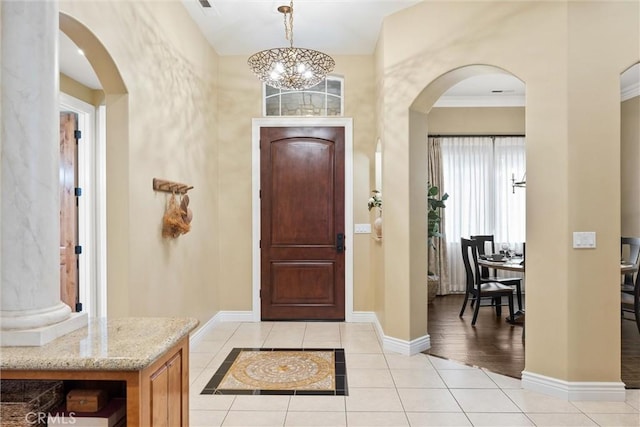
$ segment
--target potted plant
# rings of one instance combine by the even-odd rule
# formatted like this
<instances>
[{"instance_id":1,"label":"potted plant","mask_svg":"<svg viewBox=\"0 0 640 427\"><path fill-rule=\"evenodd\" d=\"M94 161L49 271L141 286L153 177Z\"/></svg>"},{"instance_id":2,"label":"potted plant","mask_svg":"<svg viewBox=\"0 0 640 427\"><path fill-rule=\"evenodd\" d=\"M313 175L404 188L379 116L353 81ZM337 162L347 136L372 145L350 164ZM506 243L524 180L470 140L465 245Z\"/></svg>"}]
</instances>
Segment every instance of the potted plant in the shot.
<instances>
[{"instance_id":1,"label":"potted plant","mask_svg":"<svg viewBox=\"0 0 640 427\"><path fill-rule=\"evenodd\" d=\"M373 224L373 228L377 238L382 238L382 197L380 191L376 190L372 190L372 195L368 201L368 209L370 212L372 208L377 208L377 216Z\"/></svg>"},{"instance_id":2,"label":"potted plant","mask_svg":"<svg viewBox=\"0 0 640 427\"><path fill-rule=\"evenodd\" d=\"M439 188L428 183L427 202L428 200L428 213L427 217L428 221L427 229L428 233L428 246L433 249L436 256L436 266L439 266L438 258L439 252L434 240L443 236L442 235L440 228L442 219L441 210L446 207L445 202L449 196L446 192L439 198ZM428 273L428 303L432 302L437 293L440 275L429 270Z\"/></svg>"}]
</instances>

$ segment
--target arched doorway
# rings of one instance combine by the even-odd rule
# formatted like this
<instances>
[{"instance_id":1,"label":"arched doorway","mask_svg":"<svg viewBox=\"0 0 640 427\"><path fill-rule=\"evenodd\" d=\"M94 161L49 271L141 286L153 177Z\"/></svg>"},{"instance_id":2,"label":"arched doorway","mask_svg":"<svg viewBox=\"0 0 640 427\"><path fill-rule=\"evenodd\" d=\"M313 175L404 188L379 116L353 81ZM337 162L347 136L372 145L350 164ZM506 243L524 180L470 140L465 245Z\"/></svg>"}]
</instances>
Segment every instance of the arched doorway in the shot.
<instances>
[{"instance_id":1,"label":"arched doorway","mask_svg":"<svg viewBox=\"0 0 640 427\"><path fill-rule=\"evenodd\" d=\"M448 193L450 202L444 212L446 233L438 246L440 278L439 295L447 295L437 299L428 309L429 320L427 327L431 342L430 354L477 366L485 367L492 371L519 378L524 366L524 343L522 326L514 326L505 322L504 316L497 319L492 309L482 309L480 319L475 327L471 327L471 316L468 310L463 318L459 317L465 283L465 276L460 257L460 238L478 234L495 234L498 243L509 244L510 249L521 251L525 233L524 205L526 201L526 191L520 188L515 192L510 178L517 175L519 181L525 172L525 111L524 82L502 68L484 65L470 65L447 72L430 83L415 100L411 108L411 121L424 121L427 135L434 137L428 140L427 180L437 183L442 193ZM444 156L451 156L454 150L464 163L457 166L450 160L442 164L442 144L449 144ZM419 135L416 140L412 139L410 144L424 144ZM451 171L453 167L464 168L457 172ZM462 91L455 89L467 85ZM479 174L485 177L473 179ZM435 252L429 251L429 259ZM433 271L433 262L428 265Z\"/></svg>"},{"instance_id":2,"label":"arched doorway","mask_svg":"<svg viewBox=\"0 0 640 427\"><path fill-rule=\"evenodd\" d=\"M106 231L107 227L115 227L126 231L127 202L107 205L107 200L117 195L119 200L127 200L121 196L128 192L125 178L127 174L126 169L114 166L127 164L128 128L128 113L127 88L112 57L94 33L73 17L61 12L59 16L60 30L80 48L96 74L104 93L103 100L96 102L96 115L101 116L103 127L94 130L95 142L95 163L91 171L86 172L94 178L93 188L96 198L90 208L93 212L91 216L93 238L89 239L91 247L87 247L90 257L95 260L94 285L88 290L96 311L92 315L103 316L117 314L117 306L107 311L107 277L109 277L110 295L117 294L126 295L123 289L113 289L127 286L123 276L126 272L127 247L123 240L108 238ZM120 253L125 257L107 257L107 253Z\"/></svg>"}]
</instances>

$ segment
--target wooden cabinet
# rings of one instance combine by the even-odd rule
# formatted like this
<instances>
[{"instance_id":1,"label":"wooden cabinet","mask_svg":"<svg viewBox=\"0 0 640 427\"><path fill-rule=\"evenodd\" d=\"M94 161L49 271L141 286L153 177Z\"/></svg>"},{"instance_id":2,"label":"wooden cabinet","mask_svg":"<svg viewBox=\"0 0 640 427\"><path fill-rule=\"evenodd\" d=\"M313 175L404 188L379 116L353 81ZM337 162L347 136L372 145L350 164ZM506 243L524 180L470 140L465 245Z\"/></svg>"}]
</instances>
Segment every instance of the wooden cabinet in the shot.
<instances>
[{"instance_id":1,"label":"wooden cabinet","mask_svg":"<svg viewBox=\"0 0 640 427\"><path fill-rule=\"evenodd\" d=\"M182 410L181 399L183 375L182 374L182 356L179 352L171 359L150 376L151 410L151 416L152 422L151 427L169 427L182 425Z\"/></svg>"},{"instance_id":2,"label":"wooden cabinet","mask_svg":"<svg viewBox=\"0 0 640 427\"><path fill-rule=\"evenodd\" d=\"M141 427L189 427L189 411L188 407L189 395L189 347L188 337L156 361L142 372L141 395L141 401L147 403L141 407Z\"/></svg>"},{"instance_id":3,"label":"wooden cabinet","mask_svg":"<svg viewBox=\"0 0 640 427\"><path fill-rule=\"evenodd\" d=\"M175 345L169 349L161 356L141 370L93 370L89 369L73 370L0 370L0 376L4 379L40 379L84 381L123 381L126 385L127 427L189 427L189 338L188 334Z\"/></svg>"}]
</instances>

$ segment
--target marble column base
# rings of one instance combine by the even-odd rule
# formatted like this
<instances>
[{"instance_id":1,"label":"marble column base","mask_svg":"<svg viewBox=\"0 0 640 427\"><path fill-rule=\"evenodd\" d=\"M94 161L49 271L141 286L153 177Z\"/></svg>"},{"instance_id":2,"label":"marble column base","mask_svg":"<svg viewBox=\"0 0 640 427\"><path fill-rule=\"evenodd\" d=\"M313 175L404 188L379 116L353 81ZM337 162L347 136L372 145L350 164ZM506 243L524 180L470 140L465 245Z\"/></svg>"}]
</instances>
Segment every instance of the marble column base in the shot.
<instances>
[{"instance_id":1,"label":"marble column base","mask_svg":"<svg viewBox=\"0 0 640 427\"><path fill-rule=\"evenodd\" d=\"M88 313L72 313L69 317L61 322L33 329L9 330L4 330L0 331L0 346L42 346L60 337L88 325Z\"/></svg>"},{"instance_id":2,"label":"marble column base","mask_svg":"<svg viewBox=\"0 0 640 427\"><path fill-rule=\"evenodd\" d=\"M62 322L70 316L71 310L69 306L59 301L58 303L49 307L39 309L21 310L10 310L0 311L0 330L11 330L34 329Z\"/></svg>"}]
</instances>

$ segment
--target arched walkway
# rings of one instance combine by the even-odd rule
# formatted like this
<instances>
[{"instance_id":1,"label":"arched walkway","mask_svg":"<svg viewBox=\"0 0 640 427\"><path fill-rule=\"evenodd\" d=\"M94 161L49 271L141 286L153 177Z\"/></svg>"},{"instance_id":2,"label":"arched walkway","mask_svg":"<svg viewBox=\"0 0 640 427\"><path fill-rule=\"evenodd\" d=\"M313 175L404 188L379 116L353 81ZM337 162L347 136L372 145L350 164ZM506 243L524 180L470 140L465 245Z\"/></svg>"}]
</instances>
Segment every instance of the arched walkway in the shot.
<instances>
[{"instance_id":1,"label":"arched walkway","mask_svg":"<svg viewBox=\"0 0 640 427\"><path fill-rule=\"evenodd\" d=\"M106 201L118 200L118 204L109 202L105 205L97 208L105 213L106 228L110 230L119 230L117 234L112 232L99 238L106 239L106 253L97 255L106 263L109 291L102 292L111 300L117 296L118 301L127 300L128 264L128 239L116 237L128 235L128 217L129 213L128 196L129 191L128 152L129 141L128 126L129 118L128 91L120 72L114 60L102 43L91 30L70 15L60 12L59 17L60 30L66 34L77 46L81 48L96 74L104 91L104 104L106 108L106 158L104 158L106 175ZM107 305L108 316L127 315L127 304ZM106 286L106 282L98 286Z\"/></svg>"}]
</instances>

